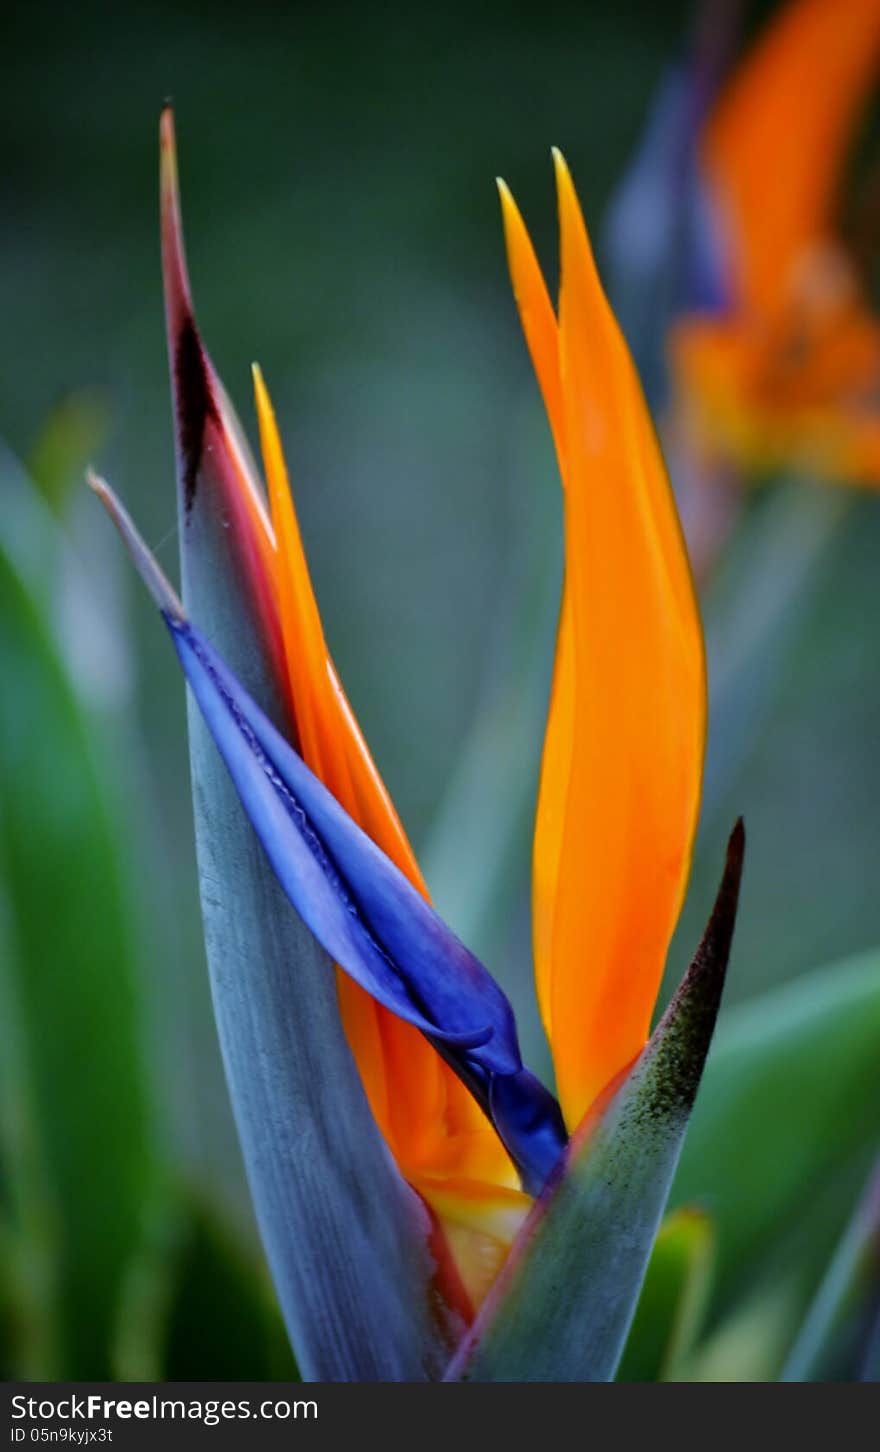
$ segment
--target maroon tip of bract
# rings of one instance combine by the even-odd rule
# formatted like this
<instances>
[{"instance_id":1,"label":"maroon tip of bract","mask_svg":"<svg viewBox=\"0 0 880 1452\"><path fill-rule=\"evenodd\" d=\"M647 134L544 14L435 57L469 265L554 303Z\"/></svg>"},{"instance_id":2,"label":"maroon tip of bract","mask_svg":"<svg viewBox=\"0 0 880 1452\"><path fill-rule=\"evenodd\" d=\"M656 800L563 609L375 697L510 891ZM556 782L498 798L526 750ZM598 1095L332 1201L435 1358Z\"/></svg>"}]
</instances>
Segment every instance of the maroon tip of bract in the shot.
<instances>
[{"instance_id":1,"label":"maroon tip of bract","mask_svg":"<svg viewBox=\"0 0 880 1452\"><path fill-rule=\"evenodd\" d=\"M205 426L208 418L216 419L217 415L206 357L193 319L189 317L183 321L175 337L169 339L176 417L178 457L185 509L188 515L194 502L203 447Z\"/></svg>"},{"instance_id":2,"label":"maroon tip of bract","mask_svg":"<svg viewBox=\"0 0 880 1452\"><path fill-rule=\"evenodd\" d=\"M179 325L183 317L192 313L191 293L185 255L180 207L174 112L169 102L163 106L160 118L160 186L162 253L166 314L170 333Z\"/></svg>"},{"instance_id":3,"label":"maroon tip of bract","mask_svg":"<svg viewBox=\"0 0 880 1452\"><path fill-rule=\"evenodd\" d=\"M185 509L188 514L194 502L206 420L217 417L211 379L211 372L194 319L190 286L183 239L173 109L166 103L160 117L160 185L162 256L167 335L175 409L179 473Z\"/></svg>"}]
</instances>

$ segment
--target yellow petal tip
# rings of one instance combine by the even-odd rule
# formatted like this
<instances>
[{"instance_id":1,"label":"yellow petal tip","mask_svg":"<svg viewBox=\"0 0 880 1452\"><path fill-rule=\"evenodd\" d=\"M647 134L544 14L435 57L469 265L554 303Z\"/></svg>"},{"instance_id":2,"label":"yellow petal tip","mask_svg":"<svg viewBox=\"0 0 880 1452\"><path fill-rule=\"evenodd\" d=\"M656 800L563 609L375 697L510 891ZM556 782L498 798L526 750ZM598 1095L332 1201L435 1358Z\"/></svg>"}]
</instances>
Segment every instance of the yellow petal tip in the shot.
<instances>
[{"instance_id":1,"label":"yellow petal tip","mask_svg":"<svg viewBox=\"0 0 880 1452\"><path fill-rule=\"evenodd\" d=\"M268 389L260 366L258 362L252 362L251 368L257 414L262 428L267 420L274 427L274 411ZM280 452L280 440L278 446Z\"/></svg>"},{"instance_id":2,"label":"yellow petal tip","mask_svg":"<svg viewBox=\"0 0 880 1452\"><path fill-rule=\"evenodd\" d=\"M561 201L563 195L574 196L574 186L569 167L563 154L559 148L555 146L551 148L557 191Z\"/></svg>"},{"instance_id":3,"label":"yellow petal tip","mask_svg":"<svg viewBox=\"0 0 880 1452\"><path fill-rule=\"evenodd\" d=\"M502 177L497 177L496 181L501 207L504 230L509 244L513 230L521 220L518 208L510 189Z\"/></svg>"}]
</instances>

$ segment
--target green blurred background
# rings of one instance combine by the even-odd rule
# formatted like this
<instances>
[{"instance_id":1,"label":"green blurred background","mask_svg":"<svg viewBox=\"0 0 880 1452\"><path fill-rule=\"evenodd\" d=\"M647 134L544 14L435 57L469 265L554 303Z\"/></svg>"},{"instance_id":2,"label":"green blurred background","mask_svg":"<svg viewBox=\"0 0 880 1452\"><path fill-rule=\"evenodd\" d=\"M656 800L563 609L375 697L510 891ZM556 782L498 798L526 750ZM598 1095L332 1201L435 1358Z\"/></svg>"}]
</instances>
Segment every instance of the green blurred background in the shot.
<instances>
[{"instance_id":1,"label":"green blurred background","mask_svg":"<svg viewBox=\"0 0 880 1452\"><path fill-rule=\"evenodd\" d=\"M196 305L207 345L253 439L249 362L258 358L273 392L327 638L365 732L445 913L511 989L535 1066L547 1069L531 993L528 912L530 834L561 568L561 515L555 461L508 285L493 177L501 172L517 195L551 279L556 267L550 144L564 148L594 231L637 141L655 85L686 43L692 11L683 3L360 5L256 4L13 5L6 13L2 93L3 226L0 230L0 436L30 471L69 545L48 567L41 594L85 715L84 755L104 780L109 849L123 883L126 971L110 951L75 1052L52 1039L52 1074L34 1092L34 1122L69 1095L72 1136L93 1137L76 1085L89 1076L89 1043L110 1040L132 1072L117 1131L145 1146L150 1171L129 1166L132 1205L174 1189L136 1269L125 1269L126 1324L146 1325L169 1243L178 1286L227 1273L246 1299L256 1244L215 1041L200 938L181 680L163 633L79 476L88 458L114 483L172 576L176 573L175 495L157 230L157 118L164 97L175 99L185 222ZM677 980L708 914L728 825L743 812L750 836L747 875L725 1013L775 985L879 943L880 666L875 631L880 499L788 481L758 498L706 602L711 684L719 705L710 736L707 808L688 902L669 966ZM23 1275L30 1311L7 1310L10 1367L97 1375L103 1354L20 1352L40 1340L40 1255ZM83 901L74 828L58 858L33 853L55 872L56 910L33 892L40 961L69 954L64 892ZM164 1344L191 1347L181 1360L160 1360L133 1335L112 1368L231 1374L222 1349L193 1356L184 1297ZM31 768L51 779L83 768L59 758L29 704ZM21 1052L40 1058L44 1007L38 995L21 1007ZM49 1181L72 1143L59 1128L33 1178ZM116 908L99 860L90 898L98 925ZM50 993L61 1020L81 1000L65 972ZM4 692L26 692L26 666L4 656ZM270 1324L256 1373L284 1364ZM23 493L12 460L3 465L10 499ZM12 867L6 916L22 910ZM102 1172L114 1192L118 1169L101 1154ZM18 833L38 830L23 800ZM67 1233L70 1264L88 1256Z\"/></svg>"}]
</instances>

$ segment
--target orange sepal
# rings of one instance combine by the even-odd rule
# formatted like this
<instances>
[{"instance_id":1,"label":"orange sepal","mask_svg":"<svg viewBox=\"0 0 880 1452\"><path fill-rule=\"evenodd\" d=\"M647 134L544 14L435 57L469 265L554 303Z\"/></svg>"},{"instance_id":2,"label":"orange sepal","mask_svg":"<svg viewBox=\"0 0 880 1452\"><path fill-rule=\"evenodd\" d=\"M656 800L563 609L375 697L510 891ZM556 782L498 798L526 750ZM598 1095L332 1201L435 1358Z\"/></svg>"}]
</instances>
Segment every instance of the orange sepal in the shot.
<instances>
[{"instance_id":1,"label":"orange sepal","mask_svg":"<svg viewBox=\"0 0 880 1452\"><path fill-rule=\"evenodd\" d=\"M277 555L276 586L290 688L303 757L345 808L427 898L428 894L411 848L354 717L328 653L292 499L274 412L260 370L254 367L255 395ZM417 1030L379 1005L346 975L337 975L342 1019L374 1114L404 1175L411 1179L424 1170L450 1174L466 1172L491 1184L516 1183L516 1176L501 1142L458 1077Z\"/></svg>"}]
</instances>

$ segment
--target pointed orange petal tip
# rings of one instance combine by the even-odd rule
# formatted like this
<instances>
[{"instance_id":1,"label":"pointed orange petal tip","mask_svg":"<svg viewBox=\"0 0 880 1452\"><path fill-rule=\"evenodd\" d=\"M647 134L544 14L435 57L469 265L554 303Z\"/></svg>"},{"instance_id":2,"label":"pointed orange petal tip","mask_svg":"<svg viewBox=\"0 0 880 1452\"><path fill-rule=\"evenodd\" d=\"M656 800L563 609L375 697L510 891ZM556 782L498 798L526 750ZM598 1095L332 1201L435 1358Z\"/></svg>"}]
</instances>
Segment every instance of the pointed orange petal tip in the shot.
<instances>
[{"instance_id":1,"label":"pointed orange petal tip","mask_svg":"<svg viewBox=\"0 0 880 1452\"><path fill-rule=\"evenodd\" d=\"M502 177L496 177L496 184L501 205L506 244L509 256L514 249L520 234L525 234L525 225L516 202L510 189Z\"/></svg>"},{"instance_id":2,"label":"pointed orange petal tip","mask_svg":"<svg viewBox=\"0 0 880 1452\"><path fill-rule=\"evenodd\" d=\"M576 217L584 227L580 206L570 170L563 154L559 148L554 146L551 150L557 191L558 205L561 226L564 218L572 219Z\"/></svg>"},{"instance_id":3,"label":"pointed orange petal tip","mask_svg":"<svg viewBox=\"0 0 880 1452\"><path fill-rule=\"evenodd\" d=\"M563 475L565 449L562 387L560 374L557 320L543 274L522 216L506 183L499 177L498 183L508 264L514 296L529 351L542 393Z\"/></svg>"},{"instance_id":4,"label":"pointed orange petal tip","mask_svg":"<svg viewBox=\"0 0 880 1452\"><path fill-rule=\"evenodd\" d=\"M261 368L260 364L256 361L252 361L251 366L252 379L258 413L264 410L270 410L274 412Z\"/></svg>"},{"instance_id":5,"label":"pointed orange petal tip","mask_svg":"<svg viewBox=\"0 0 880 1452\"><path fill-rule=\"evenodd\" d=\"M586 265L591 273L595 271L592 247L580 203L569 167L560 149L554 146L551 150L553 160L557 197L560 234L560 262L561 266L560 293L564 284L566 255L571 262L577 254ZM600 287L597 276L594 281Z\"/></svg>"}]
</instances>

